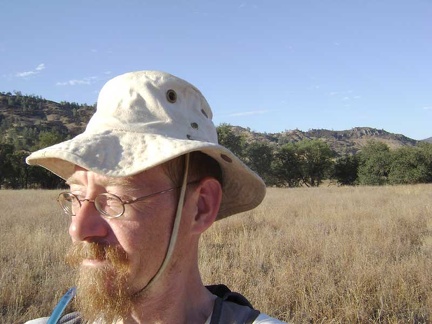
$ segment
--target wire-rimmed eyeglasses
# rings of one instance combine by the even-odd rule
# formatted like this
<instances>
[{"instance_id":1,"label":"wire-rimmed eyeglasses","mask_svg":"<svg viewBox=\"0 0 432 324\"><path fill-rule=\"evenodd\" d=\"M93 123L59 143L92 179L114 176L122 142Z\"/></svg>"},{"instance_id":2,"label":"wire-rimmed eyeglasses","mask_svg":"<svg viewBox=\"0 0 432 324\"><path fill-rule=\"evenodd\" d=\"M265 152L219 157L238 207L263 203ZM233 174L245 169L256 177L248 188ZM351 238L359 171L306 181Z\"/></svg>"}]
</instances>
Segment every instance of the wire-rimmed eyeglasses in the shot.
<instances>
[{"instance_id":1,"label":"wire-rimmed eyeglasses","mask_svg":"<svg viewBox=\"0 0 432 324\"><path fill-rule=\"evenodd\" d=\"M83 202L87 201L94 204L97 211L105 218L117 218L123 215L125 211L125 205L141 201L159 195L167 193L182 187L178 186L160 191L144 196L128 200L123 200L117 195L109 193L102 193L96 196L93 200L85 198L86 199L81 199L76 195L71 192L61 192L58 196L57 200L60 206L66 215L75 216L77 212L81 207ZM187 183L187 185L199 182L199 180Z\"/></svg>"}]
</instances>

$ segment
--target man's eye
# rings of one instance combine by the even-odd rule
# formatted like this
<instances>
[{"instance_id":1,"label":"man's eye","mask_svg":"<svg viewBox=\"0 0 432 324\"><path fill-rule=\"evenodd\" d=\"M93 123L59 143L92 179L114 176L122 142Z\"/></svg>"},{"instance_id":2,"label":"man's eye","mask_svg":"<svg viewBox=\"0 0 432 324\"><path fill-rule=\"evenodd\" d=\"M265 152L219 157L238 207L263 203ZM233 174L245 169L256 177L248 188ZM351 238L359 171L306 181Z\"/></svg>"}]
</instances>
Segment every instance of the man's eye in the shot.
<instances>
[{"instance_id":1,"label":"man's eye","mask_svg":"<svg viewBox=\"0 0 432 324\"><path fill-rule=\"evenodd\" d=\"M106 202L106 204L111 205L109 206L121 204L119 200L117 198L113 197L107 197Z\"/></svg>"}]
</instances>

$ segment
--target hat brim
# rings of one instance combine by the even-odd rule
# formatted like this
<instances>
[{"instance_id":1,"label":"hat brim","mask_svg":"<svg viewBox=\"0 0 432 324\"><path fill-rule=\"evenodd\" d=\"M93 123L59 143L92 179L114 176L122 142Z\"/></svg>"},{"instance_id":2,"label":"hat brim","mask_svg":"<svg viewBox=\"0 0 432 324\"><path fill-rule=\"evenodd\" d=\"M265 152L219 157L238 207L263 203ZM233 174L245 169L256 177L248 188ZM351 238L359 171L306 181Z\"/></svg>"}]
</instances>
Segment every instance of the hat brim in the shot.
<instances>
[{"instance_id":1,"label":"hat brim","mask_svg":"<svg viewBox=\"0 0 432 324\"><path fill-rule=\"evenodd\" d=\"M195 151L201 151L218 161L222 169L224 183L222 200L217 219L221 219L231 215L252 209L261 203L265 195L266 188L264 182L240 160L227 149L220 145L211 142L195 141L188 139L183 140L154 134L146 134L114 130L96 134L88 134L84 133L72 139L32 153L26 160L29 165L39 165L49 170L64 179L68 179L74 172L75 166L79 166L91 171L110 177L124 177L131 176L149 169L182 155Z\"/></svg>"}]
</instances>

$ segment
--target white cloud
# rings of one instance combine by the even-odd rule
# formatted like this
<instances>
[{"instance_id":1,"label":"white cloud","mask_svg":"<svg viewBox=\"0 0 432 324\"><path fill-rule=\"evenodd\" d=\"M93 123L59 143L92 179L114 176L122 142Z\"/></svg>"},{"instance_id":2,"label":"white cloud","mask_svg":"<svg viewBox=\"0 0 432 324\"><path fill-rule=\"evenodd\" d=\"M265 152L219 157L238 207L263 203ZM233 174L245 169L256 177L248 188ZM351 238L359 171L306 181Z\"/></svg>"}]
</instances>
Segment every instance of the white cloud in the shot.
<instances>
[{"instance_id":1,"label":"white cloud","mask_svg":"<svg viewBox=\"0 0 432 324\"><path fill-rule=\"evenodd\" d=\"M251 8L255 10L258 9L258 5L254 4L251 4L247 2L245 2L241 3L238 7L238 9L242 9L248 7L246 8Z\"/></svg>"},{"instance_id":2,"label":"white cloud","mask_svg":"<svg viewBox=\"0 0 432 324\"><path fill-rule=\"evenodd\" d=\"M432 110L432 106L427 106L422 108L425 110Z\"/></svg>"},{"instance_id":3,"label":"white cloud","mask_svg":"<svg viewBox=\"0 0 432 324\"><path fill-rule=\"evenodd\" d=\"M46 64L42 63L38 65L35 70L37 71L41 71L45 69L45 65Z\"/></svg>"},{"instance_id":4,"label":"white cloud","mask_svg":"<svg viewBox=\"0 0 432 324\"><path fill-rule=\"evenodd\" d=\"M352 90L349 90L345 91L334 91L327 93L327 95L336 99L343 101L357 100L363 98L359 95L353 93L355 92Z\"/></svg>"},{"instance_id":5,"label":"white cloud","mask_svg":"<svg viewBox=\"0 0 432 324\"><path fill-rule=\"evenodd\" d=\"M40 63L35 69L29 71L19 72L16 73L15 76L18 77L24 78L32 76L37 74L41 71L45 69L45 65L44 63Z\"/></svg>"},{"instance_id":6,"label":"white cloud","mask_svg":"<svg viewBox=\"0 0 432 324\"><path fill-rule=\"evenodd\" d=\"M265 114L270 112L273 110L255 110L257 111L253 111L243 112L227 114L229 115L227 116L234 117L248 116L252 115Z\"/></svg>"},{"instance_id":7,"label":"white cloud","mask_svg":"<svg viewBox=\"0 0 432 324\"><path fill-rule=\"evenodd\" d=\"M62 82L57 82L56 85L61 86L66 86L85 85L89 85L94 83L97 79L97 77L93 76L91 77L87 77L80 79L74 79Z\"/></svg>"},{"instance_id":8,"label":"white cloud","mask_svg":"<svg viewBox=\"0 0 432 324\"><path fill-rule=\"evenodd\" d=\"M16 73L16 76L19 77L24 77L22 78L28 77L37 73L38 72L32 71L27 71L25 72L20 72Z\"/></svg>"}]
</instances>

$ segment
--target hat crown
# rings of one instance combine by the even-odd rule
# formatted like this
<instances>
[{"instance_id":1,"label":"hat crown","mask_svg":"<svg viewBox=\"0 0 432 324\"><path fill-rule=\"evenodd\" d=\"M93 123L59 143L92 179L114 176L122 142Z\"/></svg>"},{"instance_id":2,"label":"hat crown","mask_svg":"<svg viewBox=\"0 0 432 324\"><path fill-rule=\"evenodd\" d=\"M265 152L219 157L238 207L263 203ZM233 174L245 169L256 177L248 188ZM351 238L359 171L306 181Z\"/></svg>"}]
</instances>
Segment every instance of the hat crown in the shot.
<instances>
[{"instance_id":1,"label":"hat crown","mask_svg":"<svg viewBox=\"0 0 432 324\"><path fill-rule=\"evenodd\" d=\"M199 90L189 83L168 73L153 71L142 71L123 74L108 81L101 90L98 100L97 109L86 128L86 133L100 133L113 130L160 135L180 139L198 140L208 142L217 143L217 132L212 120L212 112L206 100Z\"/></svg>"}]
</instances>

